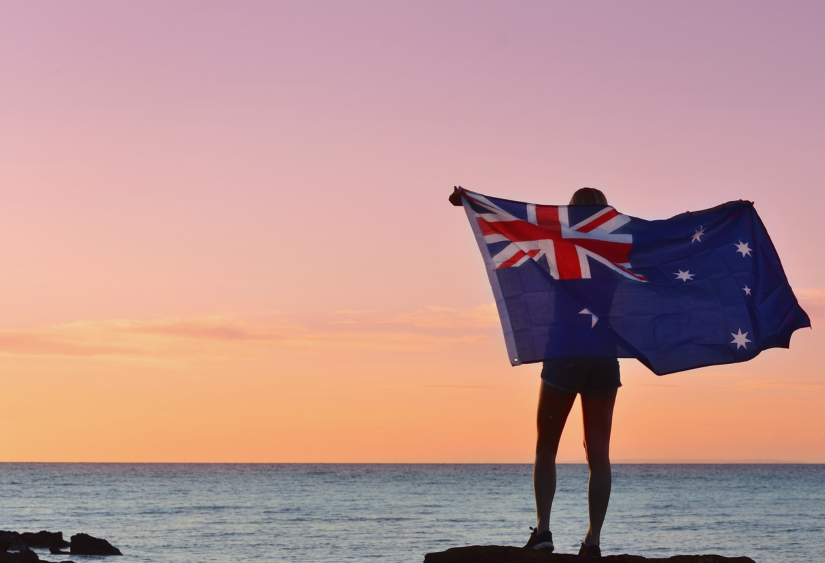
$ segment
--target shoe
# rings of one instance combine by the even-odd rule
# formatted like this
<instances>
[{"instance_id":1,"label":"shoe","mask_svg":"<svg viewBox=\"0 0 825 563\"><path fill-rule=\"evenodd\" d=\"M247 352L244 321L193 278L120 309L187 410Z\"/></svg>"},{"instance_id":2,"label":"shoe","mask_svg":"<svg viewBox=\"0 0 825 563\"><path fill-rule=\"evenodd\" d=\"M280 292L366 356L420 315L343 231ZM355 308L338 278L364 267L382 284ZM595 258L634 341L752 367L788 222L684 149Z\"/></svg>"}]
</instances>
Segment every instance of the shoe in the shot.
<instances>
[{"instance_id":1,"label":"shoe","mask_svg":"<svg viewBox=\"0 0 825 563\"><path fill-rule=\"evenodd\" d=\"M537 529L531 527L532 533L527 543L523 548L528 548L544 550L551 552L554 550L554 545L552 539L552 534L549 530L539 534Z\"/></svg>"},{"instance_id":2,"label":"shoe","mask_svg":"<svg viewBox=\"0 0 825 563\"><path fill-rule=\"evenodd\" d=\"M600 548L598 544L593 544L587 547L582 541L581 547L578 553L578 556L596 557L601 558L601 553Z\"/></svg>"}]
</instances>

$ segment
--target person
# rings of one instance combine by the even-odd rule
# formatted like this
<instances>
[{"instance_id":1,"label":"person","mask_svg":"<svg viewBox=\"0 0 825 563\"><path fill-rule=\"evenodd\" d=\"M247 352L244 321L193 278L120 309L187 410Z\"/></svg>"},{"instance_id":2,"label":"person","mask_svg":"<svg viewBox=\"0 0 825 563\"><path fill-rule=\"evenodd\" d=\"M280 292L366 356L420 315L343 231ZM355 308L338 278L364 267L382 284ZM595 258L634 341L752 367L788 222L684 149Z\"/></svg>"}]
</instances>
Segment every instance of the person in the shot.
<instances>
[{"instance_id":1,"label":"person","mask_svg":"<svg viewBox=\"0 0 825 563\"><path fill-rule=\"evenodd\" d=\"M600 535L609 502L612 480L609 450L613 413L618 389L621 385L618 360L613 358L570 357L543 361L537 415L537 440L533 479L537 516L537 523L525 547L553 551L554 547L550 525L550 515L556 488L556 466L555 461L562 432L577 395L581 395L584 432L584 447L590 472L588 490L589 527L578 554L601 558ZM575 191L569 205L609 205L602 191L591 188L583 188ZM461 205L461 187L457 186L448 200L454 205Z\"/></svg>"}]
</instances>

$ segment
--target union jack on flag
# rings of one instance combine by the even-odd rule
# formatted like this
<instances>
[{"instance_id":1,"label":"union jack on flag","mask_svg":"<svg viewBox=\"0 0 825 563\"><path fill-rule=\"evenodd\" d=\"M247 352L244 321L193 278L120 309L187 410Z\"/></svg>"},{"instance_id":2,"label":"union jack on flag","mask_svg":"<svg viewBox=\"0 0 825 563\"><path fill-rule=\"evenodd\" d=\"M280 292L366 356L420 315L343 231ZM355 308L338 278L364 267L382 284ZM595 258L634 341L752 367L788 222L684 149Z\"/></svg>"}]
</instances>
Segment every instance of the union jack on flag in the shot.
<instances>
[{"instance_id":1,"label":"union jack on flag","mask_svg":"<svg viewBox=\"0 0 825 563\"><path fill-rule=\"evenodd\" d=\"M504 242L510 243L491 256L496 269L518 267L531 260L541 263L541 258L545 257L550 274L555 279L560 280L592 278L589 259L594 260L630 279L645 282L644 276L631 272L628 257L632 247L632 235L614 232L632 220L628 216L621 214L611 207L587 207L592 212L571 226L568 206L521 204L525 218L519 218L483 196L465 191L465 197L476 204L482 213L471 208L485 241L488 245Z\"/></svg>"},{"instance_id":2,"label":"union jack on flag","mask_svg":"<svg viewBox=\"0 0 825 563\"><path fill-rule=\"evenodd\" d=\"M650 221L622 214L609 206L567 206L539 205L491 197L461 189L460 196L484 261L502 325L507 352L513 365L574 356L636 358L658 375L705 366L751 360L766 348L788 347L793 331L811 324L793 294L773 245L751 201L733 201L705 211L680 214L670 219Z\"/></svg>"}]
</instances>

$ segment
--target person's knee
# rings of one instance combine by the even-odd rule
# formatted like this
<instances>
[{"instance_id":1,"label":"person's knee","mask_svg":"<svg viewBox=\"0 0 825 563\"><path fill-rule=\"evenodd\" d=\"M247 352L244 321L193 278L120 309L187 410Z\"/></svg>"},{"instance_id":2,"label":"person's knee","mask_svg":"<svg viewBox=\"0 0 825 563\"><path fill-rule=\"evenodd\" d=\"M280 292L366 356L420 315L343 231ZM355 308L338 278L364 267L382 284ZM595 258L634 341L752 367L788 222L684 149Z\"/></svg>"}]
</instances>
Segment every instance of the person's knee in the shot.
<instances>
[{"instance_id":1,"label":"person's knee","mask_svg":"<svg viewBox=\"0 0 825 563\"><path fill-rule=\"evenodd\" d=\"M548 436L554 427L553 421L552 417L540 413L537 417L537 434L539 438Z\"/></svg>"},{"instance_id":2,"label":"person's knee","mask_svg":"<svg viewBox=\"0 0 825 563\"><path fill-rule=\"evenodd\" d=\"M583 444L585 451L588 464L591 468L604 467L610 467L609 448L601 445L597 446L587 444L585 441Z\"/></svg>"},{"instance_id":3,"label":"person's knee","mask_svg":"<svg viewBox=\"0 0 825 563\"><path fill-rule=\"evenodd\" d=\"M540 420L538 425L538 429L536 445L536 452L537 456L548 457L555 459L559 445L560 433L558 426L553 424L547 424L543 425Z\"/></svg>"},{"instance_id":4,"label":"person's knee","mask_svg":"<svg viewBox=\"0 0 825 563\"><path fill-rule=\"evenodd\" d=\"M546 429L543 433L540 426L539 428L536 444L536 450L537 454L551 454L555 457L555 452L558 447L558 441L555 437L555 434Z\"/></svg>"}]
</instances>

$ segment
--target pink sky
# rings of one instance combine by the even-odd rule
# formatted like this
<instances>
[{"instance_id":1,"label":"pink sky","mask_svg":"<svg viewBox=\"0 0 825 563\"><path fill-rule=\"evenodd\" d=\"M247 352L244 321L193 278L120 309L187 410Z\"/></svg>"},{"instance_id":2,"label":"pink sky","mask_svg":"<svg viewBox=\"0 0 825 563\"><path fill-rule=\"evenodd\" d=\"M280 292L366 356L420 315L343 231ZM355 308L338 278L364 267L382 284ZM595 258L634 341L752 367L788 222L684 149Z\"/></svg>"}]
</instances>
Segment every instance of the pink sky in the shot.
<instances>
[{"instance_id":1,"label":"pink sky","mask_svg":"<svg viewBox=\"0 0 825 563\"><path fill-rule=\"evenodd\" d=\"M621 212L651 220L736 199L754 200L779 252L789 278L816 328L825 316L825 272L818 213L825 205L823 150L825 146L825 6L820 2L585 2L138 2L8 3L0 6L0 257L0 377L6 399L0 414L0 461L531 461L539 367L510 368L492 307L491 292L464 213L445 202L453 184L503 198L562 204L580 186L600 187ZM819 354L825 344L817 329L797 332L791 350L770 350L752 362L657 378L634 361L623 361L625 387L620 392L613 451L614 460L777 460L825 462L825 386ZM582 461L580 421L572 418L560 459Z\"/></svg>"}]
</instances>

